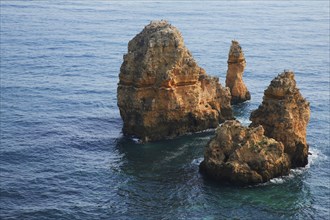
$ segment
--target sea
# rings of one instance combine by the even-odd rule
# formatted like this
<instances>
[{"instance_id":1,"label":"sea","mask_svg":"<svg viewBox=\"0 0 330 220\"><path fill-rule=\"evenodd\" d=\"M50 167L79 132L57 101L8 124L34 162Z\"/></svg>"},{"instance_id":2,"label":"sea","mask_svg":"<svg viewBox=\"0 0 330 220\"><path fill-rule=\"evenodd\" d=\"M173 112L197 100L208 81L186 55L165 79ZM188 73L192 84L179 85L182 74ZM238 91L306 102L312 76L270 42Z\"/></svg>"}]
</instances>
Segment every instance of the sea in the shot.
<instances>
[{"instance_id":1,"label":"sea","mask_svg":"<svg viewBox=\"0 0 330 220\"><path fill-rule=\"evenodd\" d=\"M170 219L251 219L255 220L274 219L330 219L330 115L329 1L83 1L71 0L17 1L1 0L1 59L1 93L0 204L0 219L40 220L55 219ZM293 169L288 176L274 179L267 183L254 186L239 187L213 182L200 174L198 167L203 158L205 146L214 134L214 130L184 135L173 139L142 144L138 140L123 136L122 130L123 124L117 105L117 87L120 68L129 41L154 19L168 21L180 30L186 45L199 65L210 75L218 77L223 86L227 69L227 61L231 40L239 40L245 55L247 64L243 78L252 96L250 101L234 106L235 117L245 125L249 125L249 114L261 104L264 91L272 79L285 70L293 70L301 93L311 104L311 118L307 128L307 138L310 148L309 163L305 168Z\"/></svg>"}]
</instances>

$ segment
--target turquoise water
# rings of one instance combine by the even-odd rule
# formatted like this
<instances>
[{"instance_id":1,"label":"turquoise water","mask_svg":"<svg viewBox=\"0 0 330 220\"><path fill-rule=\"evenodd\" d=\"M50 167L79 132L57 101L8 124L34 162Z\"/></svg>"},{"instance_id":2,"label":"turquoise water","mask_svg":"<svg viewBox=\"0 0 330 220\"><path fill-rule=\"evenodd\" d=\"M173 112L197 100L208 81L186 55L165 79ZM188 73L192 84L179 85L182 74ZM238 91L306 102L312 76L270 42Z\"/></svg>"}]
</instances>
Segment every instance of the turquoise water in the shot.
<instances>
[{"instance_id":1,"label":"turquoise water","mask_svg":"<svg viewBox=\"0 0 330 220\"><path fill-rule=\"evenodd\" d=\"M1 1L1 96L0 219L326 219L330 217L329 135L330 131L329 102L329 1L281 1L275 2L247 1L214 2L188 1L178 2L114 1ZM220 82L224 84L227 67L227 56L232 38L239 41L245 53L247 64L244 78L252 96L251 101L235 107L235 115L244 124L249 124L249 115L262 101L263 91L274 77L285 69L294 69L299 90L311 103L311 120L308 127L308 138L311 154L307 168L292 170L290 176L273 180L266 184L243 188L221 185L203 178L198 172L198 166L203 157L204 146L213 135L213 131L188 135L171 140L142 144L123 136L121 132L122 123L117 106L116 95L118 76L123 54L127 52L127 43L151 21L157 19L166 19L181 31L186 44L199 64L210 74L220 78Z\"/></svg>"}]
</instances>

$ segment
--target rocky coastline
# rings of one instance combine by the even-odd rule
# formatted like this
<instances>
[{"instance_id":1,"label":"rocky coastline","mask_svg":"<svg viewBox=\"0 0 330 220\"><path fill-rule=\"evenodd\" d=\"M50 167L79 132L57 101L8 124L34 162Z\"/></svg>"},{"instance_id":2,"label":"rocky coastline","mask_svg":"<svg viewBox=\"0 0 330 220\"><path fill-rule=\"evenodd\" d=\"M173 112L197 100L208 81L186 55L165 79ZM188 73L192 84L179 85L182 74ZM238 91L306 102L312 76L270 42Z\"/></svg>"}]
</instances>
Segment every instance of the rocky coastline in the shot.
<instances>
[{"instance_id":1,"label":"rocky coastline","mask_svg":"<svg viewBox=\"0 0 330 220\"><path fill-rule=\"evenodd\" d=\"M293 71L285 71L274 78L264 93L263 101L258 108L251 113L249 126L243 126L234 118L232 105L250 100L251 96L243 80L243 75L246 63L243 51L238 41L232 41L228 57L228 68L226 76L226 86L222 86L218 79L207 74L203 68L199 66L185 45L181 34L178 29L166 21L153 21L148 25L128 43L128 52L124 55L122 64L120 69L117 96L118 105L123 122L123 135L140 138L141 142L155 141L174 137L211 128L216 128L215 135L209 142L205 148L204 159L200 165L200 172L206 176L220 182L226 182L239 185L248 185L266 182L273 178L288 175L290 168L303 167L308 163L308 146L306 138L306 130L310 116L310 109L309 102L302 96L297 87Z\"/></svg>"},{"instance_id":2,"label":"rocky coastline","mask_svg":"<svg viewBox=\"0 0 330 220\"><path fill-rule=\"evenodd\" d=\"M233 118L231 103L231 95L229 89L221 85L218 78L214 77L208 75L203 68L199 67L192 55L185 45L181 34L178 29L173 26L166 21L153 21L148 25L135 37L128 44L128 53L124 55L124 60L120 69L117 97L119 110L124 123L123 134L136 137L145 142L171 138L191 132L196 132L211 128L216 128L220 122Z\"/></svg>"},{"instance_id":3,"label":"rocky coastline","mask_svg":"<svg viewBox=\"0 0 330 220\"><path fill-rule=\"evenodd\" d=\"M310 108L309 103L302 96L296 86L296 82L292 71L284 71L272 80L268 88L265 90L262 104L256 110L251 113L250 120L253 122L247 127L241 126L239 122L235 121L227 121L221 125L216 132L216 136L210 140L205 149L204 160L200 165L200 171L206 175L219 181L232 183L240 185L253 184L266 182L275 177L287 175L291 168L304 167L308 162L308 145L306 142L306 130L310 115Z\"/></svg>"}]
</instances>

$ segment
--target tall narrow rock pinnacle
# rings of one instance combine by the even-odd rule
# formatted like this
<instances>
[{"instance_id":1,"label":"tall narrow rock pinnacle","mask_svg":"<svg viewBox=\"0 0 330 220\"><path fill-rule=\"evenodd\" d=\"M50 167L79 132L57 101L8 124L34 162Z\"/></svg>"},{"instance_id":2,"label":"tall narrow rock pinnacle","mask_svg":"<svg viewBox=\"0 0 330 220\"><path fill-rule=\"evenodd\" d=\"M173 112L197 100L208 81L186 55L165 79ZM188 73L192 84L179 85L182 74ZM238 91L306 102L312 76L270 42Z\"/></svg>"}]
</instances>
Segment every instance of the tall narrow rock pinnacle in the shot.
<instances>
[{"instance_id":1,"label":"tall narrow rock pinnacle","mask_svg":"<svg viewBox=\"0 0 330 220\"><path fill-rule=\"evenodd\" d=\"M228 57L228 68L226 78L226 86L229 87L231 94L232 98L231 103L234 104L246 101L246 100L250 100L251 98L250 94L246 86L243 81L242 76L243 78L244 69L246 65L244 54L240 45L238 41L233 40L230 49Z\"/></svg>"}]
</instances>

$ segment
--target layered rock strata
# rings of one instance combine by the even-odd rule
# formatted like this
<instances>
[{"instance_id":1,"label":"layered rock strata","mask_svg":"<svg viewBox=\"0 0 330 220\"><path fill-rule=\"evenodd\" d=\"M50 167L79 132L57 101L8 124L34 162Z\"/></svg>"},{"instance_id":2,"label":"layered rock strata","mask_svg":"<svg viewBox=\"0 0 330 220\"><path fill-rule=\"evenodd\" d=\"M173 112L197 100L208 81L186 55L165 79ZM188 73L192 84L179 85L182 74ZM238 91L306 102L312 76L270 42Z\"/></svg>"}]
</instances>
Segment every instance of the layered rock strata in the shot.
<instances>
[{"instance_id":1,"label":"layered rock strata","mask_svg":"<svg viewBox=\"0 0 330 220\"><path fill-rule=\"evenodd\" d=\"M185 46L180 31L166 21L155 21L145 27L143 31L133 38L128 44L128 53L124 55L124 60L120 69L117 97L120 113L124 123L123 128L123 134L139 137L143 142L154 140L164 139L184 134L188 132L194 132L217 127L219 123L227 119L233 118L230 100L231 100L230 91L222 86L219 82L218 78L208 76L203 68L199 67L189 51Z\"/></svg>"},{"instance_id":2,"label":"layered rock strata","mask_svg":"<svg viewBox=\"0 0 330 220\"><path fill-rule=\"evenodd\" d=\"M226 87L229 87L231 94L232 98L231 103L234 104L240 103L251 99L250 93L247 88L243 81L243 75L246 64L246 61L241 47L238 41L233 40L230 49L228 57L228 68L226 78Z\"/></svg>"},{"instance_id":3,"label":"layered rock strata","mask_svg":"<svg viewBox=\"0 0 330 220\"><path fill-rule=\"evenodd\" d=\"M306 128L310 118L310 107L309 103L301 94L296 86L296 82L294 78L294 73L291 71L285 71L272 80L268 88L264 92L263 102L257 109L251 113L250 119L252 122L250 126L257 126L262 125L265 130L265 135L283 143L285 148L285 152L290 156L292 167L304 167L308 162L308 145L306 141Z\"/></svg>"},{"instance_id":4,"label":"layered rock strata","mask_svg":"<svg viewBox=\"0 0 330 220\"><path fill-rule=\"evenodd\" d=\"M237 120L228 120L219 127L216 131L216 136L212 139L211 139L206 148L203 161L200 165L200 171L206 175L218 181L231 183L241 185L247 185L261 183L268 181L272 178L289 174L290 162L288 155L284 153L284 147L282 143L275 140L264 135L264 130L262 126L255 127L251 128L242 126Z\"/></svg>"}]
</instances>

